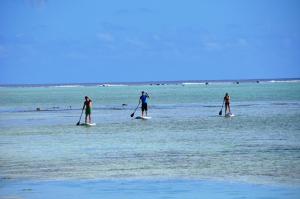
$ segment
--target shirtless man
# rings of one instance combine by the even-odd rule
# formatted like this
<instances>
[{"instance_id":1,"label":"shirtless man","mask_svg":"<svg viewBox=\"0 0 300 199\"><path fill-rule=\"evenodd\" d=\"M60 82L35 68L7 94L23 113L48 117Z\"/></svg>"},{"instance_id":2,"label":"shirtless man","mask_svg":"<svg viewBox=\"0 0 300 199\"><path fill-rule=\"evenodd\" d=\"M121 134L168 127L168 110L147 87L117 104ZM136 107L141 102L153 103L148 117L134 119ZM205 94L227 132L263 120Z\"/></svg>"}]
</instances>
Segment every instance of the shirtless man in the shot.
<instances>
[{"instance_id":1,"label":"shirtless man","mask_svg":"<svg viewBox=\"0 0 300 199\"><path fill-rule=\"evenodd\" d=\"M86 125L87 123L91 123L92 122L91 117L92 101L88 96L85 96L85 100L82 110L85 108L85 121Z\"/></svg>"}]
</instances>

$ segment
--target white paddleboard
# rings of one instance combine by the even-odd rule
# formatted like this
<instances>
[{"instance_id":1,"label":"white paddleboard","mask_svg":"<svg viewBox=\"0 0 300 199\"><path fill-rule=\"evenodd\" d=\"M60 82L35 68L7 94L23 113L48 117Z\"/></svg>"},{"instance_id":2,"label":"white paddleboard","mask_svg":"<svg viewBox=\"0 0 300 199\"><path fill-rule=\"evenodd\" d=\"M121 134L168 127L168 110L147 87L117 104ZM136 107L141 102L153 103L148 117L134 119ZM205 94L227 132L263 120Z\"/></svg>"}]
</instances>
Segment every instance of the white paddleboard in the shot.
<instances>
[{"instance_id":1,"label":"white paddleboard","mask_svg":"<svg viewBox=\"0 0 300 199\"><path fill-rule=\"evenodd\" d=\"M96 123L82 123L79 125L86 126L96 126Z\"/></svg>"},{"instance_id":2,"label":"white paddleboard","mask_svg":"<svg viewBox=\"0 0 300 199\"><path fill-rule=\"evenodd\" d=\"M145 117L139 116L138 116L134 119L140 119L147 120L151 119L151 117L143 116Z\"/></svg>"},{"instance_id":3,"label":"white paddleboard","mask_svg":"<svg viewBox=\"0 0 300 199\"><path fill-rule=\"evenodd\" d=\"M224 116L227 117L234 117L235 115L231 113L228 113Z\"/></svg>"}]
</instances>

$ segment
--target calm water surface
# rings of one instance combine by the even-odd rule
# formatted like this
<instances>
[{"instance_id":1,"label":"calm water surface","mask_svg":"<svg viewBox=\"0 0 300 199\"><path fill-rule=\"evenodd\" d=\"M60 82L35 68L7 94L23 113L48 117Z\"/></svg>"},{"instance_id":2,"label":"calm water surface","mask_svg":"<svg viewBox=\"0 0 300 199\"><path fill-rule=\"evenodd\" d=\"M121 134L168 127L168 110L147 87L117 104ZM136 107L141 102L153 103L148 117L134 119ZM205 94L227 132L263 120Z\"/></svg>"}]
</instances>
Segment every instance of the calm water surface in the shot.
<instances>
[{"instance_id":1,"label":"calm water surface","mask_svg":"<svg viewBox=\"0 0 300 199\"><path fill-rule=\"evenodd\" d=\"M0 88L0 175L2 179L38 179L42 180L69 179L204 179L235 181L268 184L300 184L300 83L249 83L237 84L222 83L206 85L123 86L115 87L28 87ZM132 119L130 115L138 103L139 95L142 90L147 91L151 97L149 104L151 120L145 121ZM93 118L97 126L89 128L76 125L80 115L84 95L90 96L94 102ZM232 118L218 117L225 91L229 93L232 99L232 111L236 116ZM42 111L34 111L39 107ZM134 115L140 115L139 111Z\"/></svg>"}]
</instances>

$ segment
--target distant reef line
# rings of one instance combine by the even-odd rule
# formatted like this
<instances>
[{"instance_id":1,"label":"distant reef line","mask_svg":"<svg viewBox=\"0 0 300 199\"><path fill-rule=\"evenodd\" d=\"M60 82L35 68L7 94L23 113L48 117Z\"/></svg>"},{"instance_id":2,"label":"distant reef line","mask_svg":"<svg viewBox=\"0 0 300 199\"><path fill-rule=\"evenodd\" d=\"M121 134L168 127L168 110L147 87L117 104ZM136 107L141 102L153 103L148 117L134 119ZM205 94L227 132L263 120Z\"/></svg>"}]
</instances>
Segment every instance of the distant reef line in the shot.
<instances>
[{"instance_id":1,"label":"distant reef line","mask_svg":"<svg viewBox=\"0 0 300 199\"><path fill-rule=\"evenodd\" d=\"M296 82L300 81L300 77L298 78L279 78L257 79L236 79L214 80L172 80L168 81L168 80L165 81L161 80L155 81L150 81L122 82L109 82L87 83L56 83L34 84L0 84L1 87L70 87L91 86L114 86L147 85L166 85L187 84L191 84L195 83L196 84L223 83L249 83L254 82L252 83L269 82Z\"/></svg>"}]
</instances>

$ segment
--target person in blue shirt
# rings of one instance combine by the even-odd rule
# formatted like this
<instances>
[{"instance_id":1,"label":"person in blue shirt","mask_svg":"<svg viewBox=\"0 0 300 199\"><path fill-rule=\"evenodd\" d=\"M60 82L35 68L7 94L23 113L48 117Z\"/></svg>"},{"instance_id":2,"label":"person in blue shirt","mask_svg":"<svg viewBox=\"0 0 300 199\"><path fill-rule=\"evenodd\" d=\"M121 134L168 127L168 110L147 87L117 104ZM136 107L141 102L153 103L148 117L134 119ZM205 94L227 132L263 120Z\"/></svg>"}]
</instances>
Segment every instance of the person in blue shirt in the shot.
<instances>
[{"instance_id":1,"label":"person in blue shirt","mask_svg":"<svg viewBox=\"0 0 300 199\"><path fill-rule=\"evenodd\" d=\"M140 103L142 103L141 109L142 111L142 118L144 115L144 110L145 112L147 117L147 109L148 111L147 102L147 98L150 98L148 94L143 91L142 90L142 95L140 97Z\"/></svg>"}]
</instances>

